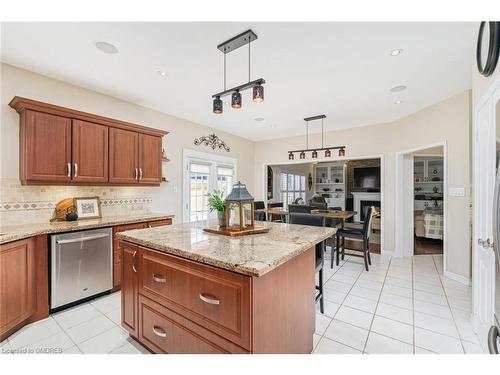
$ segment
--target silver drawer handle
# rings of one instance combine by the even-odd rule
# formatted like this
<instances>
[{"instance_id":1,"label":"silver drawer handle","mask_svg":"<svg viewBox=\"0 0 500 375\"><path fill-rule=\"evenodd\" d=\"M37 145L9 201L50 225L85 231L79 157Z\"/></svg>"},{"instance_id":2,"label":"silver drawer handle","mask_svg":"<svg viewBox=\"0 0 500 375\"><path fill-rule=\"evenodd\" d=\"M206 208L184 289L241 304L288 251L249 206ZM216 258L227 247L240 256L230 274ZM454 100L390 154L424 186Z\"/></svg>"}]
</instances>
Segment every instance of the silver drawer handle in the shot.
<instances>
[{"instance_id":1,"label":"silver drawer handle","mask_svg":"<svg viewBox=\"0 0 500 375\"><path fill-rule=\"evenodd\" d=\"M137 270L135 266L135 262L136 258L137 250L133 252L132 259L132 268L135 273L137 273Z\"/></svg>"},{"instance_id":2,"label":"silver drawer handle","mask_svg":"<svg viewBox=\"0 0 500 375\"><path fill-rule=\"evenodd\" d=\"M154 334L160 337L165 338L166 336L166 332L162 328L154 325L152 329Z\"/></svg>"},{"instance_id":3,"label":"silver drawer handle","mask_svg":"<svg viewBox=\"0 0 500 375\"><path fill-rule=\"evenodd\" d=\"M74 163L74 178L77 178L78 176L78 164L76 163Z\"/></svg>"},{"instance_id":4,"label":"silver drawer handle","mask_svg":"<svg viewBox=\"0 0 500 375\"><path fill-rule=\"evenodd\" d=\"M139 168L139 180L142 180L143 179L143 175L142 168Z\"/></svg>"},{"instance_id":5,"label":"silver drawer handle","mask_svg":"<svg viewBox=\"0 0 500 375\"><path fill-rule=\"evenodd\" d=\"M199 294L199 297L203 302L214 305L219 305L220 303L221 302L217 299L214 299L206 297L202 294Z\"/></svg>"},{"instance_id":6,"label":"silver drawer handle","mask_svg":"<svg viewBox=\"0 0 500 375\"><path fill-rule=\"evenodd\" d=\"M135 172L134 177L135 180L138 180L138 168L135 168Z\"/></svg>"},{"instance_id":7,"label":"silver drawer handle","mask_svg":"<svg viewBox=\"0 0 500 375\"><path fill-rule=\"evenodd\" d=\"M98 239L102 238L109 237L109 234L102 234L98 235L84 237L81 237L72 239L58 240L55 242L58 244L64 244L81 242Z\"/></svg>"},{"instance_id":8,"label":"silver drawer handle","mask_svg":"<svg viewBox=\"0 0 500 375\"><path fill-rule=\"evenodd\" d=\"M155 282L162 283L166 283L166 278L164 277L159 276L155 274L153 274L153 279Z\"/></svg>"},{"instance_id":9,"label":"silver drawer handle","mask_svg":"<svg viewBox=\"0 0 500 375\"><path fill-rule=\"evenodd\" d=\"M71 176L71 163L67 163L67 177L70 178Z\"/></svg>"}]
</instances>

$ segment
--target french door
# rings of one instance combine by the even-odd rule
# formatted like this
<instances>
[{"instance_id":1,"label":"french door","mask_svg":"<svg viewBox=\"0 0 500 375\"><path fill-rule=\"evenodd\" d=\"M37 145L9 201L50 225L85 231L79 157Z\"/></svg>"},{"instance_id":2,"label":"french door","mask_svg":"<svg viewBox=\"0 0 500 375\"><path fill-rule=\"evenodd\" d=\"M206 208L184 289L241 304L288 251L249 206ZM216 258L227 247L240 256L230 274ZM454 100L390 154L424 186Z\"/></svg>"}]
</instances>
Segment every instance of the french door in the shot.
<instances>
[{"instance_id":1,"label":"french door","mask_svg":"<svg viewBox=\"0 0 500 375\"><path fill-rule=\"evenodd\" d=\"M185 166L184 170L183 187L183 222L193 222L210 219L216 217L216 213L209 210L208 205L208 194L218 191L222 193L223 197L227 196L230 192L236 177L236 160L206 153L195 152L190 150L185 150L184 161Z\"/></svg>"}]
</instances>

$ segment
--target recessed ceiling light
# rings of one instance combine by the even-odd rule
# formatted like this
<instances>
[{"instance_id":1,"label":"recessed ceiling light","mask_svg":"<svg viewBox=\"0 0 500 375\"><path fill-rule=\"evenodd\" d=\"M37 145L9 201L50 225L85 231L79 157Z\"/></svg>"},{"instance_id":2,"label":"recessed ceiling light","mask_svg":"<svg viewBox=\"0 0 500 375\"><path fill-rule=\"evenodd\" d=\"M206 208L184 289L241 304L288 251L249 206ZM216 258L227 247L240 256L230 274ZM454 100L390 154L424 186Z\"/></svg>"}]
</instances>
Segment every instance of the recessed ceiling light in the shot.
<instances>
[{"instance_id":1,"label":"recessed ceiling light","mask_svg":"<svg viewBox=\"0 0 500 375\"><path fill-rule=\"evenodd\" d=\"M401 49L395 49L391 51L390 54L392 56L396 56L402 53L404 51Z\"/></svg>"},{"instance_id":2,"label":"recessed ceiling light","mask_svg":"<svg viewBox=\"0 0 500 375\"><path fill-rule=\"evenodd\" d=\"M263 117L262 117L258 117L253 120L260 122L265 120L264 119Z\"/></svg>"},{"instance_id":3,"label":"recessed ceiling light","mask_svg":"<svg viewBox=\"0 0 500 375\"><path fill-rule=\"evenodd\" d=\"M390 89L391 92L399 92L403 91L408 87L404 85L399 85L397 86L396 86Z\"/></svg>"},{"instance_id":4,"label":"recessed ceiling light","mask_svg":"<svg viewBox=\"0 0 500 375\"><path fill-rule=\"evenodd\" d=\"M118 51L117 47L109 43L100 41L95 43L96 48L105 53L110 54L114 54L118 53Z\"/></svg>"},{"instance_id":5,"label":"recessed ceiling light","mask_svg":"<svg viewBox=\"0 0 500 375\"><path fill-rule=\"evenodd\" d=\"M160 76L164 77L168 76L166 72L162 70L158 70L157 72Z\"/></svg>"},{"instance_id":6,"label":"recessed ceiling light","mask_svg":"<svg viewBox=\"0 0 500 375\"><path fill-rule=\"evenodd\" d=\"M403 102L402 100L401 100L397 100L393 103L397 105L404 103Z\"/></svg>"}]
</instances>

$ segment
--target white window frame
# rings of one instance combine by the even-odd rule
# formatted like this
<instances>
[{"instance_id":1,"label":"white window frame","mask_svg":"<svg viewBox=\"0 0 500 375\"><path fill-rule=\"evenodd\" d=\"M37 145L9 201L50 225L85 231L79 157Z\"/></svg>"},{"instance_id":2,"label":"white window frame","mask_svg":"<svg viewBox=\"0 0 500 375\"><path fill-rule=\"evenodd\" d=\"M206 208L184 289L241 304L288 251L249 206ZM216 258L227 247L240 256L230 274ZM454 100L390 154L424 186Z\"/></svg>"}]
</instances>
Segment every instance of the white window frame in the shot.
<instances>
[{"instance_id":1,"label":"white window frame","mask_svg":"<svg viewBox=\"0 0 500 375\"><path fill-rule=\"evenodd\" d=\"M278 192L280 200L282 195L284 191L288 193L292 192L293 194L298 193L303 193L303 197L304 201L306 200L307 192L306 183L307 185L307 180L306 175L298 172L292 171L283 170L279 170L278 182L279 188ZM298 189L290 190L282 190L282 188L281 179L283 174L289 175L293 175L294 177L294 186L295 184L295 176L299 176L299 177L304 179L304 189L302 190L296 190ZM290 202L283 200L281 200L283 203L285 210L287 206Z\"/></svg>"},{"instance_id":2,"label":"white window frame","mask_svg":"<svg viewBox=\"0 0 500 375\"><path fill-rule=\"evenodd\" d=\"M211 192L217 188L217 167L224 167L233 168L234 171L233 176L233 182L237 182L237 159L216 154L198 151L186 148L183 148L183 172L182 195L182 202L183 222L190 222L190 163L193 162L198 162L201 164L210 164L210 182L209 191ZM209 216L215 218L215 212Z\"/></svg>"}]
</instances>

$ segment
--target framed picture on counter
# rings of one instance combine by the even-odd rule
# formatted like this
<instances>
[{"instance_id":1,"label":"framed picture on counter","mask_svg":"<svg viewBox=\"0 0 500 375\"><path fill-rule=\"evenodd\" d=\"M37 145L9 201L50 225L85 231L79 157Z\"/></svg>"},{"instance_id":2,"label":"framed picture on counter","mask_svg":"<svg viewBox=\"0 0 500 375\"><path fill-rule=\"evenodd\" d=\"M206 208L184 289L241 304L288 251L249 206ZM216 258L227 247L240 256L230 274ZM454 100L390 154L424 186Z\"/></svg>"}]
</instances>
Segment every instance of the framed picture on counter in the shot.
<instances>
[{"instance_id":1,"label":"framed picture on counter","mask_svg":"<svg viewBox=\"0 0 500 375\"><path fill-rule=\"evenodd\" d=\"M75 204L77 209L78 219L93 219L101 217L101 210L100 201L99 197L84 197L80 198L75 198Z\"/></svg>"}]
</instances>

